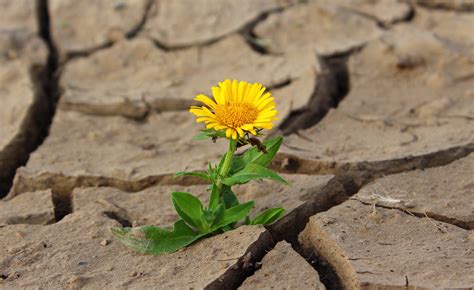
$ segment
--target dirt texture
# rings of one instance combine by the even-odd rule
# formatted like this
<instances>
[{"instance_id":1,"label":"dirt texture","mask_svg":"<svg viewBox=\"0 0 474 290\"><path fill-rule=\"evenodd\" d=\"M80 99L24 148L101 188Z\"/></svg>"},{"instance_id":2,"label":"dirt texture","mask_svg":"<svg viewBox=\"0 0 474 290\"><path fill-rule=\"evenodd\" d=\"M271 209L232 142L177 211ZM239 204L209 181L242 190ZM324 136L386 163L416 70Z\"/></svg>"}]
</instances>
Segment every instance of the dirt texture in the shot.
<instances>
[{"instance_id":1,"label":"dirt texture","mask_svg":"<svg viewBox=\"0 0 474 290\"><path fill-rule=\"evenodd\" d=\"M7 225L18 224L49 224L55 221L53 198L51 190L44 190L46 191L31 192L27 192L7 201L1 200L0 203L0 227Z\"/></svg>"},{"instance_id":2,"label":"dirt texture","mask_svg":"<svg viewBox=\"0 0 474 290\"><path fill-rule=\"evenodd\" d=\"M451 48L451 49L461 53L467 55L472 59L474 58L474 37L470 31L462 28L474 26L474 15L471 13L459 13L454 11L438 10L427 10L419 8L417 11L417 17L415 18L413 23L418 27L432 31L435 36L441 41L448 44ZM474 2L471 2L473 8L474 10Z\"/></svg>"},{"instance_id":3,"label":"dirt texture","mask_svg":"<svg viewBox=\"0 0 474 290\"><path fill-rule=\"evenodd\" d=\"M297 253L292 249L291 245L283 241L278 243L263 259L261 268L255 272L255 274L246 280L239 289L311 289L326 290L325 286L320 282L318 273Z\"/></svg>"},{"instance_id":4,"label":"dirt texture","mask_svg":"<svg viewBox=\"0 0 474 290\"><path fill-rule=\"evenodd\" d=\"M473 175L474 169L474 153L466 157L458 160L446 166L408 172L387 176L379 179L361 189L353 198L369 205L373 204L389 208L396 208L418 216L425 216L432 217L437 220L445 221L463 228L471 230L474 229L474 203L465 201L474 201L474 179Z\"/></svg>"},{"instance_id":5,"label":"dirt texture","mask_svg":"<svg viewBox=\"0 0 474 290\"><path fill-rule=\"evenodd\" d=\"M76 1L66 0L0 0L0 253L0 289L240 289L474 289L474 33L473 3L469 0L440 1L436 0L133 0ZM262 139L285 134L282 147L270 167L290 182L288 186L271 181L257 181L232 188L240 201L256 200L251 217L270 207L285 207L284 217L266 227L246 226L201 240L175 253L149 257L132 251L113 238L108 228L147 225L171 226L177 217L169 197L172 191L192 192L207 204L208 184L194 177L174 177L177 171L207 170L208 162L215 164L228 147L226 140L196 142L193 138L203 127L188 110L197 94L211 95L211 87L228 78L263 83L276 99L279 118Z\"/></svg>"},{"instance_id":6,"label":"dirt texture","mask_svg":"<svg viewBox=\"0 0 474 290\"><path fill-rule=\"evenodd\" d=\"M342 282L344 289L438 289L455 288L470 289L474 284L474 246L471 232L452 225L433 221L427 218L421 218L415 217L398 210L381 208L363 204L358 201L352 200L313 217L299 237L301 244L309 251L316 251L320 256L331 264ZM446 230L440 232L440 227Z\"/></svg>"},{"instance_id":7,"label":"dirt texture","mask_svg":"<svg viewBox=\"0 0 474 290\"><path fill-rule=\"evenodd\" d=\"M401 1L371 0L322 0L313 0L313 2L324 4L333 4L342 7L366 17L376 20L379 25L388 26L411 17L412 10L409 4Z\"/></svg>"},{"instance_id":8,"label":"dirt texture","mask_svg":"<svg viewBox=\"0 0 474 290\"><path fill-rule=\"evenodd\" d=\"M0 140L0 150L4 150L14 139L19 134L21 134L22 130L21 126L28 113L28 110L32 105L34 101L34 94L29 76L29 68L28 64L21 60L3 60L0 69L0 82L7 85L2 88L2 105L0 111L0 136L3 136Z\"/></svg>"},{"instance_id":9,"label":"dirt texture","mask_svg":"<svg viewBox=\"0 0 474 290\"><path fill-rule=\"evenodd\" d=\"M323 120L313 127L286 138L284 144L285 154L292 155L301 160L301 170L311 171L332 170L348 164L352 165L364 162L382 162L388 160L397 160L414 156L421 156L459 146L471 146L474 140L474 126L471 119L474 114L473 100L474 96L472 75L474 71L473 59L452 49L430 32L401 24L385 34L381 39L372 42L350 58L348 65L351 78L351 91L339 104L336 110L331 110Z\"/></svg>"},{"instance_id":10,"label":"dirt texture","mask_svg":"<svg viewBox=\"0 0 474 290\"><path fill-rule=\"evenodd\" d=\"M45 45L38 35L38 31L36 15L36 5L35 1L23 0L14 1L0 0L0 9L2 12L2 16L0 20L0 49L0 57L1 61L16 59L27 59L34 63L41 63L45 62L47 53Z\"/></svg>"},{"instance_id":11,"label":"dirt texture","mask_svg":"<svg viewBox=\"0 0 474 290\"><path fill-rule=\"evenodd\" d=\"M0 238L3 245L0 251L0 264L2 271L3 282L2 287L11 288L109 288L182 288L191 287L202 288L214 281L235 265L238 259L245 254L247 248L257 240L263 229L258 227L243 227L212 238L206 239L178 252L169 255L155 256L147 256L132 251L113 239L108 231L108 227L121 226L117 221L109 218L102 213L86 211L78 211L55 224L46 226L24 225L4 226L0 232ZM120 252L120 258L116 255Z\"/></svg>"},{"instance_id":12,"label":"dirt texture","mask_svg":"<svg viewBox=\"0 0 474 290\"><path fill-rule=\"evenodd\" d=\"M185 170L205 170L208 162L217 162L220 157L220 152L224 152L227 146L222 139L215 144L210 141L192 141L193 137L200 127L188 112L171 112L150 115L143 123L117 116L105 117L96 117L75 112L58 110L52 125L49 137L41 147L31 155L27 165L18 171L10 196L36 188L44 189L52 187L54 191L68 193L76 186L113 186L130 191L136 191L164 180L173 183L175 172ZM179 124L181 128L164 124Z\"/></svg>"},{"instance_id":13,"label":"dirt texture","mask_svg":"<svg viewBox=\"0 0 474 290\"><path fill-rule=\"evenodd\" d=\"M342 53L361 46L368 41L377 38L381 33L375 22L368 19L355 13L352 13L341 7L333 5L321 5L316 2L309 1L309 3L293 6L278 14L272 14L265 20L257 25L254 31L257 37L261 38L265 49L272 53L280 53L294 51L298 51L303 48L309 48L321 55L326 55Z\"/></svg>"},{"instance_id":14,"label":"dirt texture","mask_svg":"<svg viewBox=\"0 0 474 290\"><path fill-rule=\"evenodd\" d=\"M111 48L98 52L90 57L73 60L65 68L61 82L65 90L60 106L65 109L101 115L120 115L141 120L151 110L161 111L185 110L195 103L193 99L199 93L210 95L210 87L217 85L223 75L231 79L245 79L250 82L260 82L270 88L284 86L285 92L275 91L274 93L281 105L280 119L284 119L290 110L298 108L307 103L311 97L317 64L316 55L309 51L296 53L286 58L279 56L263 56L253 51L240 35L233 35L209 46L169 52L158 49L149 39L139 38L118 43ZM298 83L292 84L292 80L303 80L305 85Z\"/></svg>"},{"instance_id":15,"label":"dirt texture","mask_svg":"<svg viewBox=\"0 0 474 290\"><path fill-rule=\"evenodd\" d=\"M157 185L138 192L131 193L111 187L102 187L80 188L74 189L72 196L72 211L90 209L112 213L131 224L136 225L142 225L153 224L163 226L171 226L178 218L170 198L170 193L174 191L189 192L198 196L205 205L208 201L209 194L207 185L193 185L189 186L175 185ZM294 174L296 175L281 175L294 186L287 186L273 182L262 181L251 184L237 186L233 189L240 202L254 200L256 205L251 214L253 216L268 208L275 207L284 207L289 213L311 197L311 192L322 189L332 177L331 175L314 176Z\"/></svg>"},{"instance_id":16,"label":"dirt texture","mask_svg":"<svg viewBox=\"0 0 474 290\"><path fill-rule=\"evenodd\" d=\"M35 6L33 1L0 1L0 9L5 16L0 19L0 58L0 83L2 84L1 95L2 106L0 106L0 153L18 135L22 133L21 125L27 116L28 112L34 101L34 90L30 75L30 66L35 65L40 65L46 61L46 46L36 34Z\"/></svg>"},{"instance_id":17,"label":"dirt texture","mask_svg":"<svg viewBox=\"0 0 474 290\"><path fill-rule=\"evenodd\" d=\"M249 23L256 20L265 13L286 7L295 2L294 0L243 0L238 2L230 0L197 0L193 1L193 5L186 1L164 1L154 0L155 4L144 30L144 34L150 37L161 45L167 48L176 48L209 43L243 28ZM192 20L193 25L190 25L186 20Z\"/></svg>"},{"instance_id":18,"label":"dirt texture","mask_svg":"<svg viewBox=\"0 0 474 290\"><path fill-rule=\"evenodd\" d=\"M52 19L51 27L53 35L59 48L65 53L86 53L110 44L125 37L138 29L146 14L148 4L149 0L113 0L97 1L89 0L83 1L65 0L50 0L49 3L51 19Z\"/></svg>"},{"instance_id":19,"label":"dirt texture","mask_svg":"<svg viewBox=\"0 0 474 290\"><path fill-rule=\"evenodd\" d=\"M0 198L7 194L17 167L25 163L29 154L37 145L43 134L43 123L38 120L39 114L44 113L44 107L36 90L38 85L37 79L47 60L47 49L46 45L37 33L36 20L36 7L34 1L0 1L0 10L2 14L0 21L0 118Z\"/></svg>"},{"instance_id":20,"label":"dirt texture","mask_svg":"<svg viewBox=\"0 0 474 290\"><path fill-rule=\"evenodd\" d=\"M453 0L449 1L443 0L416 0L416 2L420 5L425 6L430 8L443 9L451 10L464 11L470 11L474 10L474 4L472 1L468 0Z\"/></svg>"}]
</instances>

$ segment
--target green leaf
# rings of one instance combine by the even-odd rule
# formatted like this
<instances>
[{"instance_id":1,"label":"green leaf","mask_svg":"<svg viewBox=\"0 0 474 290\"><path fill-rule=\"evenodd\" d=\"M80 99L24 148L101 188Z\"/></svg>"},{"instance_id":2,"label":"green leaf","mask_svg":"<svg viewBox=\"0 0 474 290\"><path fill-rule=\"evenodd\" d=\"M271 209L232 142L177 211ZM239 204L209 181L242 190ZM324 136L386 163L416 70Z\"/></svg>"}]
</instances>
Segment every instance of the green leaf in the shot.
<instances>
[{"instance_id":1,"label":"green leaf","mask_svg":"<svg viewBox=\"0 0 474 290\"><path fill-rule=\"evenodd\" d=\"M268 225L274 222L281 217L285 213L285 209L283 208L270 208L261 213L252 220L250 222L251 225L257 225L261 224L264 225Z\"/></svg>"},{"instance_id":2,"label":"green leaf","mask_svg":"<svg viewBox=\"0 0 474 290\"><path fill-rule=\"evenodd\" d=\"M179 215L186 223L202 232L206 232L207 227L207 223L204 219L203 212L203 206L200 200L196 197L189 193L183 192L172 192L171 197L173 204L176 210Z\"/></svg>"},{"instance_id":3,"label":"green leaf","mask_svg":"<svg viewBox=\"0 0 474 290\"><path fill-rule=\"evenodd\" d=\"M218 131L211 129L203 129L202 131L192 138L195 140L200 141L205 140L209 138L221 138L225 137L225 132L223 131Z\"/></svg>"},{"instance_id":4,"label":"green leaf","mask_svg":"<svg viewBox=\"0 0 474 290\"><path fill-rule=\"evenodd\" d=\"M222 204L218 204L213 210L212 208L213 218L211 222L210 220L210 224L216 223L214 222L220 220L223 218L225 211L225 206Z\"/></svg>"},{"instance_id":5,"label":"green leaf","mask_svg":"<svg viewBox=\"0 0 474 290\"><path fill-rule=\"evenodd\" d=\"M219 190L218 186L215 183L210 186L211 195L210 193L210 196L208 206L208 208L212 209L218 206L219 204Z\"/></svg>"},{"instance_id":6,"label":"green leaf","mask_svg":"<svg viewBox=\"0 0 474 290\"><path fill-rule=\"evenodd\" d=\"M202 172L190 172L180 171L175 174L176 177L185 176L191 176L200 178L206 181L211 181L211 177L207 174Z\"/></svg>"},{"instance_id":7,"label":"green leaf","mask_svg":"<svg viewBox=\"0 0 474 290\"><path fill-rule=\"evenodd\" d=\"M208 225L209 225L213 224L215 220L217 220L221 219L223 215L225 210L225 206L223 204L219 204L214 208L212 208L204 209L203 216L205 219ZM209 227L205 230L209 231Z\"/></svg>"},{"instance_id":8,"label":"green leaf","mask_svg":"<svg viewBox=\"0 0 474 290\"><path fill-rule=\"evenodd\" d=\"M248 150L239 156L235 156L233 160L231 169L230 174L237 172L243 169L246 165L254 163L262 166L267 167L273 159L280 147L284 137L278 136L271 139L263 142L263 145L265 145L267 152L266 154L262 152L258 151L258 149L254 147Z\"/></svg>"},{"instance_id":9,"label":"green leaf","mask_svg":"<svg viewBox=\"0 0 474 290\"><path fill-rule=\"evenodd\" d=\"M244 168L233 175L227 178L223 179L223 183L230 186L237 184L242 184L246 183L251 180L258 179L262 179L264 178L274 180L282 183L287 184L286 180L285 180L276 173L271 170L264 167L258 164L250 163Z\"/></svg>"},{"instance_id":10,"label":"green leaf","mask_svg":"<svg viewBox=\"0 0 474 290\"><path fill-rule=\"evenodd\" d=\"M226 226L230 224L238 221L246 217L250 211L254 206L254 201L251 201L244 203L225 210L223 215L221 219L216 219L214 223L211 227L211 232L215 231L222 227Z\"/></svg>"},{"instance_id":11,"label":"green leaf","mask_svg":"<svg viewBox=\"0 0 474 290\"><path fill-rule=\"evenodd\" d=\"M227 208L228 208L238 205L239 203L238 199L232 191L230 187L224 184L222 185L221 196L222 200L221 201L218 195L218 188L216 184L211 184L210 189L211 193L208 206L210 209L214 208L220 204L222 201L224 204L226 209Z\"/></svg>"},{"instance_id":12,"label":"green leaf","mask_svg":"<svg viewBox=\"0 0 474 290\"><path fill-rule=\"evenodd\" d=\"M208 139L209 137L207 132L201 132L199 133L193 137L193 140L200 141Z\"/></svg>"},{"instance_id":13,"label":"green leaf","mask_svg":"<svg viewBox=\"0 0 474 290\"><path fill-rule=\"evenodd\" d=\"M246 216L244 221L244 225L250 225L251 221L249 217L250 216Z\"/></svg>"},{"instance_id":14,"label":"green leaf","mask_svg":"<svg viewBox=\"0 0 474 290\"><path fill-rule=\"evenodd\" d=\"M146 254L158 255L165 253L171 253L192 243L198 239L206 235L206 233L201 234L194 231L182 220L178 220L174 225L173 230L164 229L154 226L146 226L131 228L112 228L110 229L113 235L121 242L127 246L139 252Z\"/></svg>"},{"instance_id":15,"label":"green leaf","mask_svg":"<svg viewBox=\"0 0 474 290\"><path fill-rule=\"evenodd\" d=\"M220 231L225 232L229 231L234 229L232 225L230 223L229 225L222 227L219 229Z\"/></svg>"},{"instance_id":16,"label":"green leaf","mask_svg":"<svg viewBox=\"0 0 474 290\"><path fill-rule=\"evenodd\" d=\"M230 186L223 184L222 187L222 195L225 206L226 209L239 205L239 203L238 199L235 194L231 189Z\"/></svg>"}]
</instances>

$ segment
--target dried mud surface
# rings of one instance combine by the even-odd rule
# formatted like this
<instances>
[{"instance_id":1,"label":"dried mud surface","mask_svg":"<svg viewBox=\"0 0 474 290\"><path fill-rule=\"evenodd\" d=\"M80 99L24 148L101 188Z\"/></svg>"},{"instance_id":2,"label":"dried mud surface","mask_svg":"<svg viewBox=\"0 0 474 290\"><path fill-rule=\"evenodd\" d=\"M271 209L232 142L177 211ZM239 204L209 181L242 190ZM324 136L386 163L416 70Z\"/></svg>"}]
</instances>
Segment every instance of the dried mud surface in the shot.
<instances>
[{"instance_id":1,"label":"dried mud surface","mask_svg":"<svg viewBox=\"0 0 474 290\"><path fill-rule=\"evenodd\" d=\"M245 280L240 289L282 289L290 288L326 290L325 286L320 281L318 273L297 253L294 251L289 243L282 241L277 244L262 260L262 267L256 271L254 275Z\"/></svg>"},{"instance_id":2,"label":"dried mud surface","mask_svg":"<svg viewBox=\"0 0 474 290\"><path fill-rule=\"evenodd\" d=\"M151 40L142 37L122 41L87 58L74 59L66 66L61 78L61 84L65 90L60 106L64 109L78 111L98 115L120 115L135 119L143 119L149 111L167 111L184 110L196 103L192 100L196 94L203 93L209 95L209 87L214 86L224 74L229 78L240 79L244 78L252 82L258 81L269 87L275 87L274 93L282 106L281 120L291 110L304 106L310 99L314 85L315 73L318 63L315 55L310 51L296 53L288 57L261 55L251 49L241 35L232 35L208 46L175 51L166 51L155 46ZM290 96L288 100L283 94Z\"/></svg>"},{"instance_id":3,"label":"dried mud surface","mask_svg":"<svg viewBox=\"0 0 474 290\"><path fill-rule=\"evenodd\" d=\"M158 288L229 289L474 289L474 50L472 1L309 0L305 1L276 0L238 1L205 0L193 1L118 1L0 0L0 85L0 285L2 289ZM227 146L223 140L202 142L191 140L201 127L187 111L197 93L210 94L210 87L226 77L264 83L276 98L280 118L269 135L286 134L281 150L271 166L290 182L289 186L263 181L237 186L234 190L240 201L256 200L253 215L269 207L284 206L287 210L283 218L268 227L246 226L198 242L173 254L158 256L142 255L128 249L112 238L108 228L152 224L169 227L176 218L169 195L172 191L190 191L207 202L207 186L197 179L173 177L176 171L206 170L207 162L215 163Z\"/></svg>"},{"instance_id":4,"label":"dried mud surface","mask_svg":"<svg viewBox=\"0 0 474 290\"><path fill-rule=\"evenodd\" d=\"M46 226L25 225L5 226L0 232L2 245L0 262L4 286L11 288L122 288L145 288L156 287L159 280L159 287L170 288L194 287L201 288L211 283L235 265L239 258L244 256L248 247L258 239L264 228L256 227L243 227L231 232L198 242L194 246L169 255L158 256L147 256L127 250L122 252L123 246L113 239L108 230L110 226L121 226L118 222L99 212L77 211L55 224ZM120 258L116 255L120 252Z\"/></svg>"},{"instance_id":5,"label":"dried mud surface","mask_svg":"<svg viewBox=\"0 0 474 290\"><path fill-rule=\"evenodd\" d=\"M470 288L474 282L473 270L474 264L472 237L471 232L452 225L412 216L401 211L369 206L356 201L348 201L326 212L319 214L312 218L300 236L300 241L305 248L316 251L332 265L341 279L343 286L349 289L359 289L364 287L382 289L406 289L406 287L431 289L456 288Z\"/></svg>"}]
</instances>

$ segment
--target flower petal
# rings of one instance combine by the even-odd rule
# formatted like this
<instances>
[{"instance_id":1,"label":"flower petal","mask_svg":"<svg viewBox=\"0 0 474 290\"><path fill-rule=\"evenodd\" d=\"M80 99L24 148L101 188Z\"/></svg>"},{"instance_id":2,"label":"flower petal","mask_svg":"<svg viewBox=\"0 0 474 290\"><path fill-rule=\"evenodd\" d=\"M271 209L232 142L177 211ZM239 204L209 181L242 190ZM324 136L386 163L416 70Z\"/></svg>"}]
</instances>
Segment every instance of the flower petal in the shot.
<instances>
[{"instance_id":1,"label":"flower petal","mask_svg":"<svg viewBox=\"0 0 474 290\"><path fill-rule=\"evenodd\" d=\"M189 111L198 117L205 116L207 116L207 113L201 108L193 108L189 110Z\"/></svg>"},{"instance_id":2,"label":"flower petal","mask_svg":"<svg viewBox=\"0 0 474 290\"><path fill-rule=\"evenodd\" d=\"M238 94L237 101L239 102L243 101L244 92L248 84L246 82L242 81L239 84L238 90Z\"/></svg>"},{"instance_id":3,"label":"flower petal","mask_svg":"<svg viewBox=\"0 0 474 290\"><path fill-rule=\"evenodd\" d=\"M199 101L203 103L207 106L211 108L212 109L216 109L214 108L218 105L208 97L206 95L200 94L195 97L195 100Z\"/></svg>"},{"instance_id":4,"label":"flower petal","mask_svg":"<svg viewBox=\"0 0 474 290\"><path fill-rule=\"evenodd\" d=\"M226 133L226 138L230 139L231 135L232 135L232 131L234 131L230 128L227 128Z\"/></svg>"},{"instance_id":5,"label":"flower petal","mask_svg":"<svg viewBox=\"0 0 474 290\"><path fill-rule=\"evenodd\" d=\"M269 122L270 123L257 123L253 124L256 126L254 127L266 129L271 129L273 128L273 124Z\"/></svg>"},{"instance_id":6,"label":"flower petal","mask_svg":"<svg viewBox=\"0 0 474 290\"><path fill-rule=\"evenodd\" d=\"M223 105L225 102L221 95L221 88L219 87L212 87L212 93L215 100L218 105Z\"/></svg>"},{"instance_id":7,"label":"flower petal","mask_svg":"<svg viewBox=\"0 0 474 290\"><path fill-rule=\"evenodd\" d=\"M266 118L273 117L277 115L277 111L275 110L270 111L262 112L258 114L258 118Z\"/></svg>"},{"instance_id":8,"label":"flower petal","mask_svg":"<svg viewBox=\"0 0 474 290\"><path fill-rule=\"evenodd\" d=\"M244 138L247 133L257 135L257 131L264 129L271 129L278 113L276 109L275 99L270 92L266 92L266 88L261 84L228 79L218 83L218 86L212 88L213 99L203 94L197 95L194 99L204 104L201 106L191 106L189 111L195 115L197 122L205 122L206 128L215 130L224 131L226 138L233 139Z\"/></svg>"},{"instance_id":9,"label":"flower petal","mask_svg":"<svg viewBox=\"0 0 474 290\"><path fill-rule=\"evenodd\" d=\"M242 139L244 136L244 131L239 127L236 128L236 129L239 134L239 135Z\"/></svg>"}]
</instances>

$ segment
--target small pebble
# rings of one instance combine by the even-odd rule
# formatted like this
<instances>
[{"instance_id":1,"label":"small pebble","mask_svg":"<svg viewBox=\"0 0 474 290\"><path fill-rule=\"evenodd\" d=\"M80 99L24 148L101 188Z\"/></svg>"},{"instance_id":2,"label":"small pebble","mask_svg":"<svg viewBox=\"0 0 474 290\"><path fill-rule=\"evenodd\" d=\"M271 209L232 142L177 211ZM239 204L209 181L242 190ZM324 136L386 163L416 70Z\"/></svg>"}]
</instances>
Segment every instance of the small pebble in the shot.
<instances>
[{"instance_id":1,"label":"small pebble","mask_svg":"<svg viewBox=\"0 0 474 290\"><path fill-rule=\"evenodd\" d=\"M135 271L134 271L130 273L129 276L130 277L134 277L138 275L139 274Z\"/></svg>"},{"instance_id":2,"label":"small pebble","mask_svg":"<svg viewBox=\"0 0 474 290\"><path fill-rule=\"evenodd\" d=\"M105 246L107 246L109 243L109 241L105 239L103 239L100 243L100 245Z\"/></svg>"},{"instance_id":3,"label":"small pebble","mask_svg":"<svg viewBox=\"0 0 474 290\"><path fill-rule=\"evenodd\" d=\"M17 238L21 238L25 237L26 234L23 232L19 231L15 233L15 234Z\"/></svg>"}]
</instances>

